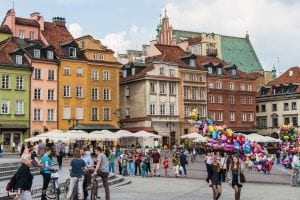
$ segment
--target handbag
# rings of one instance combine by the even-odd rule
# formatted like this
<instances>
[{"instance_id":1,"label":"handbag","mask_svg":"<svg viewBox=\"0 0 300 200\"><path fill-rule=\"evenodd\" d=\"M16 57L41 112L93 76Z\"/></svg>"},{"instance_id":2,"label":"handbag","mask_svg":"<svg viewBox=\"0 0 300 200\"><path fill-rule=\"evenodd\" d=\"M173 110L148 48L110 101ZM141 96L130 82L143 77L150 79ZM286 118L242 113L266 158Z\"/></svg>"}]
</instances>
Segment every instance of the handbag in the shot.
<instances>
[{"instance_id":1,"label":"handbag","mask_svg":"<svg viewBox=\"0 0 300 200\"><path fill-rule=\"evenodd\" d=\"M246 179L244 173L240 172L240 181L241 183L245 183L246 181Z\"/></svg>"}]
</instances>

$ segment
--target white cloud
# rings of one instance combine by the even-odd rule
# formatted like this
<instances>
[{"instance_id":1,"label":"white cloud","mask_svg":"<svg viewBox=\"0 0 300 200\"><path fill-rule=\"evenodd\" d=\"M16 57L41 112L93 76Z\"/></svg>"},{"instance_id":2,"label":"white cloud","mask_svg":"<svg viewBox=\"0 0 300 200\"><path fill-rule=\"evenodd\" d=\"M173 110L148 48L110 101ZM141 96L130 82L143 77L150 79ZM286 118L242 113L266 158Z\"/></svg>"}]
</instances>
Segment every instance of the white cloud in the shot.
<instances>
[{"instance_id":1,"label":"white cloud","mask_svg":"<svg viewBox=\"0 0 300 200\"><path fill-rule=\"evenodd\" d=\"M271 69L273 65L277 66L277 56L280 60L279 66L281 71L285 70L291 66L300 65L300 60L297 55L300 50L300 46L298 40L300 33L300 27L299 23L300 15L300 1L268 0L237 0L233 1L215 0L191 0L187 1L177 0L169 0L165 7L171 24L175 29L179 29L206 32L214 32L220 34L244 37L247 31L250 35L250 39L263 66L267 70Z\"/></svg>"},{"instance_id":2,"label":"white cloud","mask_svg":"<svg viewBox=\"0 0 300 200\"><path fill-rule=\"evenodd\" d=\"M83 28L79 25L81 24L76 23L72 23L68 25L68 29L74 38L77 38L83 35Z\"/></svg>"}]
</instances>

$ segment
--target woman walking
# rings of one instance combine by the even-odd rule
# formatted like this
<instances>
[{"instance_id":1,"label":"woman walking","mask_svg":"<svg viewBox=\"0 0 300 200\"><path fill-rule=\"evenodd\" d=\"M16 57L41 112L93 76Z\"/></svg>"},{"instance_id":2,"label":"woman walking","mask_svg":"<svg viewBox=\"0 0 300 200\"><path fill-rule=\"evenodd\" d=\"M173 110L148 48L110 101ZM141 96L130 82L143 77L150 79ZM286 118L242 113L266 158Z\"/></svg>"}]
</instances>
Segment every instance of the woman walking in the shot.
<instances>
[{"instance_id":1,"label":"woman walking","mask_svg":"<svg viewBox=\"0 0 300 200\"><path fill-rule=\"evenodd\" d=\"M233 188L235 192L235 200L240 200L241 190L242 186L241 179L241 174L243 170L242 163L241 165L240 160L238 156L236 155L234 155L232 159L232 163L229 167L228 173L229 177L229 183Z\"/></svg>"},{"instance_id":2,"label":"woman walking","mask_svg":"<svg viewBox=\"0 0 300 200\"><path fill-rule=\"evenodd\" d=\"M41 171L43 178L43 182L42 191L41 200L47 200L46 196L46 192L50 181L51 179L51 172L53 171L52 166L52 161L49 156L50 154L51 156L51 149L47 147L45 148L45 152L41 159L42 167Z\"/></svg>"},{"instance_id":3,"label":"woman walking","mask_svg":"<svg viewBox=\"0 0 300 200\"><path fill-rule=\"evenodd\" d=\"M212 174L211 179L213 194L213 200L218 200L220 198L222 190L221 185L221 168L222 170L221 157L219 156L215 156L212 165Z\"/></svg>"},{"instance_id":4,"label":"woman walking","mask_svg":"<svg viewBox=\"0 0 300 200\"><path fill-rule=\"evenodd\" d=\"M179 160L177 156L176 152L173 152L172 158L173 170L175 177L179 177L180 176L179 173Z\"/></svg>"}]
</instances>

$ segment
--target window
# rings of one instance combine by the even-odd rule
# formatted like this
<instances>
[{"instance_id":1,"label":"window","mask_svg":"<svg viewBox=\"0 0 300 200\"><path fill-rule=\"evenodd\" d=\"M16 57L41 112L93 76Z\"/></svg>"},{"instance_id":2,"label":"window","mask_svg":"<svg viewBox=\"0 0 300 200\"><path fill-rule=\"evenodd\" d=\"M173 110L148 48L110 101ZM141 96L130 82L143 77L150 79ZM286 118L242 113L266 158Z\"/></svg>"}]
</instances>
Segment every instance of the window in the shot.
<instances>
[{"instance_id":1,"label":"window","mask_svg":"<svg viewBox=\"0 0 300 200\"><path fill-rule=\"evenodd\" d=\"M246 113L242 113L242 121L247 121L247 114Z\"/></svg>"},{"instance_id":2,"label":"window","mask_svg":"<svg viewBox=\"0 0 300 200\"><path fill-rule=\"evenodd\" d=\"M176 84L174 83L169 83L169 91L170 95L175 95L176 93Z\"/></svg>"},{"instance_id":3,"label":"window","mask_svg":"<svg viewBox=\"0 0 300 200\"><path fill-rule=\"evenodd\" d=\"M104 55L102 54L100 54L100 60L103 61L104 61Z\"/></svg>"},{"instance_id":4,"label":"window","mask_svg":"<svg viewBox=\"0 0 300 200\"><path fill-rule=\"evenodd\" d=\"M240 101L241 104L246 104L246 97L245 96L241 96Z\"/></svg>"},{"instance_id":5,"label":"window","mask_svg":"<svg viewBox=\"0 0 300 200\"><path fill-rule=\"evenodd\" d=\"M217 68L217 73L218 75L222 75L222 68Z\"/></svg>"},{"instance_id":6,"label":"window","mask_svg":"<svg viewBox=\"0 0 300 200\"><path fill-rule=\"evenodd\" d=\"M278 118L272 118L272 127L274 128L278 128Z\"/></svg>"},{"instance_id":7,"label":"window","mask_svg":"<svg viewBox=\"0 0 300 200\"><path fill-rule=\"evenodd\" d=\"M205 89L201 89L199 90L200 92L200 100L206 100L205 91Z\"/></svg>"},{"instance_id":8,"label":"window","mask_svg":"<svg viewBox=\"0 0 300 200\"><path fill-rule=\"evenodd\" d=\"M297 110L296 102L292 102L292 106L291 109L293 110Z\"/></svg>"},{"instance_id":9,"label":"window","mask_svg":"<svg viewBox=\"0 0 300 200\"><path fill-rule=\"evenodd\" d=\"M169 71L170 77L174 77L175 75L175 70L173 69L169 69Z\"/></svg>"},{"instance_id":10,"label":"window","mask_svg":"<svg viewBox=\"0 0 300 200\"><path fill-rule=\"evenodd\" d=\"M16 79L16 89L19 90L23 90L24 88L24 83L23 76L17 76Z\"/></svg>"},{"instance_id":11,"label":"window","mask_svg":"<svg viewBox=\"0 0 300 200\"><path fill-rule=\"evenodd\" d=\"M83 98L83 87L81 86L76 86L76 97L79 98Z\"/></svg>"},{"instance_id":12,"label":"window","mask_svg":"<svg viewBox=\"0 0 300 200\"><path fill-rule=\"evenodd\" d=\"M285 125L289 125L290 123L290 118L288 117L284 117L284 123Z\"/></svg>"},{"instance_id":13,"label":"window","mask_svg":"<svg viewBox=\"0 0 300 200\"><path fill-rule=\"evenodd\" d=\"M208 85L209 90L210 89L214 89L214 83L213 82L209 82Z\"/></svg>"},{"instance_id":14,"label":"window","mask_svg":"<svg viewBox=\"0 0 300 200\"><path fill-rule=\"evenodd\" d=\"M83 108L81 107L76 107L76 112L75 116L76 114L76 119L84 119L84 117Z\"/></svg>"},{"instance_id":15,"label":"window","mask_svg":"<svg viewBox=\"0 0 300 200\"><path fill-rule=\"evenodd\" d=\"M216 103L223 103L222 98L221 94L220 96L219 94L216 98Z\"/></svg>"},{"instance_id":16,"label":"window","mask_svg":"<svg viewBox=\"0 0 300 200\"><path fill-rule=\"evenodd\" d=\"M99 78L99 74L97 70L92 70L91 78L95 80L98 80Z\"/></svg>"},{"instance_id":17,"label":"window","mask_svg":"<svg viewBox=\"0 0 300 200\"><path fill-rule=\"evenodd\" d=\"M48 98L46 99L50 100L54 100L54 89L48 89Z\"/></svg>"},{"instance_id":18,"label":"window","mask_svg":"<svg viewBox=\"0 0 300 200\"><path fill-rule=\"evenodd\" d=\"M189 99L189 88L185 87L184 90L184 99Z\"/></svg>"},{"instance_id":19,"label":"window","mask_svg":"<svg viewBox=\"0 0 300 200\"><path fill-rule=\"evenodd\" d=\"M234 90L234 83L229 83L229 90Z\"/></svg>"},{"instance_id":20,"label":"window","mask_svg":"<svg viewBox=\"0 0 300 200\"><path fill-rule=\"evenodd\" d=\"M104 119L103 120L105 121L110 120L110 108L104 108L104 116L103 114Z\"/></svg>"},{"instance_id":21,"label":"window","mask_svg":"<svg viewBox=\"0 0 300 200\"><path fill-rule=\"evenodd\" d=\"M41 98L41 89L39 88L35 88L34 91L34 100L40 100Z\"/></svg>"},{"instance_id":22,"label":"window","mask_svg":"<svg viewBox=\"0 0 300 200\"><path fill-rule=\"evenodd\" d=\"M161 104L160 107L160 115L165 115L166 113L166 105L165 104Z\"/></svg>"},{"instance_id":23,"label":"window","mask_svg":"<svg viewBox=\"0 0 300 200\"><path fill-rule=\"evenodd\" d=\"M212 72L212 67L208 67L208 74L212 74L213 70Z\"/></svg>"},{"instance_id":24,"label":"window","mask_svg":"<svg viewBox=\"0 0 300 200\"><path fill-rule=\"evenodd\" d=\"M63 88L63 97L71 97L71 95L70 86L68 85L64 85Z\"/></svg>"},{"instance_id":25,"label":"window","mask_svg":"<svg viewBox=\"0 0 300 200\"><path fill-rule=\"evenodd\" d=\"M218 112L217 115L217 121L223 121L223 113L222 112Z\"/></svg>"},{"instance_id":26,"label":"window","mask_svg":"<svg viewBox=\"0 0 300 200\"><path fill-rule=\"evenodd\" d=\"M155 115L155 104L150 104L150 115Z\"/></svg>"},{"instance_id":27,"label":"window","mask_svg":"<svg viewBox=\"0 0 300 200\"><path fill-rule=\"evenodd\" d=\"M21 65L23 64L23 59L22 55L16 55L16 64Z\"/></svg>"},{"instance_id":28,"label":"window","mask_svg":"<svg viewBox=\"0 0 300 200\"><path fill-rule=\"evenodd\" d=\"M249 113L248 116L248 120L252 122L254 121L254 114L253 113Z\"/></svg>"},{"instance_id":29,"label":"window","mask_svg":"<svg viewBox=\"0 0 300 200\"><path fill-rule=\"evenodd\" d=\"M64 75L70 75L71 74L70 67L64 67Z\"/></svg>"},{"instance_id":30,"label":"window","mask_svg":"<svg viewBox=\"0 0 300 200\"><path fill-rule=\"evenodd\" d=\"M205 76L202 74L200 74L199 78L200 82L205 82Z\"/></svg>"},{"instance_id":31,"label":"window","mask_svg":"<svg viewBox=\"0 0 300 200\"><path fill-rule=\"evenodd\" d=\"M17 114L24 114L24 101L22 100L16 100L15 113L15 114L19 115Z\"/></svg>"},{"instance_id":32,"label":"window","mask_svg":"<svg viewBox=\"0 0 300 200\"><path fill-rule=\"evenodd\" d=\"M130 108L126 108L126 117L130 117Z\"/></svg>"},{"instance_id":33,"label":"window","mask_svg":"<svg viewBox=\"0 0 300 200\"><path fill-rule=\"evenodd\" d=\"M192 67L196 67L195 59L190 59L190 61L189 66Z\"/></svg>"},{"instance_id":34,"label":"window","mask_svg":"<svg viewBox=\"0 0 300 200\"><path fill-rule=\"evenodd\" d=\"M189 73L185 73L184 75L184 79L185 81L189 81L190 79Z\"/></svg>"},{"instance_id":35,"label":"window","mask_svg":"<svg viewBox=\"0 0 300 200\"><path fill-rule=\"evenodd\" d=\"M92 97L92 100L98 100L99 98L99 89L97 88L92 88L92 95L91 93Z\"/></svg>"},{"instance_id":36,"label":"window","mask_svg":"<svg viewBox=\"0 0 300 200\"><path fill-rule=\"evenodd\" d=\"M240 89L241 91L245 91L245 84L240 84Z\"/></svg>"},{"instance_id":37,"label":"window","mask_svg":"<svg viewBox=\"0 0 300 200\"><path fill-rule=\"evenodd\" d=\"M85 48L85 44L84 41L81 41L80 44L80 48Z\"/></svg>"},{"instance_id":38,"label":"window","mask_svg":"<svg viewBox=\"0 0 300 200\"><path fill-rule=\"evenodd\" d=\"M9 103L11 103L7 100L3 100L5 101L1 101L1 114L9 114L10 113L9 108Z\"/></svg>"},{"instance_id":39,"label":"window","mask_svg":"<svg viewBox=\"0 0 300 200\"><path fill-rule=\"evenodd\" d=\"M165 83L161 82L160 83L160 94L165 94Z\"/></svg>"},{"instance_id":40,"label":"window","mask_svg":"<svg viewBox=\"0 0 300 200\"><path fill-rule=\"evenodd\" d=\"M252 85L247 85L247 89L248 91L252 91Z\"/></svg>"},{"instance_id":41,"label":"window","mask_svg":"<svg viewBox=\"0 0 300 200\"><path fill-rule=\"evenodd\" d=\"M25 37L25 31L23 30L19 30L19 38L24 39Z\"/></svg>"},{"instance_id":42,"label":"window","mask_svg":"<svg viewBox=\"0 0 300 200\"><path fill-rule=\"evenodd\" d=\"M35 108L34 111L34 121L41 121L41 110L39 108Z\"/></svg>"},{"instance_id":43,"label":"window","mask_svg":"<svg viewBox=\"0 0 300 200\"><path fill-rule=\"evenodd\" d=\"M127 77L127 70L123 70L123 77Z\"/></svg>"},{"instance_id":44,"label":"window","mask_svg":"<svg viewBox=\"0 0 300 200\"><path fill-rule=\"evenodd\" d=\"M49 51L51 50L47 51L47 59L51 59L51 61L54 57L53 51Z\"/></svg>"},{"instance_id":45,"label":"window","mask_svg":"<svg viewBox=\"0 0 300 200\"><path fill-rule=\"evenodd\" d=\"M150 82L150 93L155 93L156 92L155 89L155 83L154 82Z\"/></svg>"},{"instance_id":46,"label":"window","mask_svg":"<svg viewBox=\"0 0 300 200\"><path fill-rule=\"evenodd\" d=\"M284 108L282 108L286 111L289 110L289 103L284 103Z\"/></svg>"},{"instance_id":47,"label":"window","mask_svg":"<svg viewBox=\"0 0 300 200\"><path fill-rule=\"evenodd\" d=\"M192 100L197 100L197 88L192 88Z\"/></svg>"},{"instance_id":48,"label":"window","mask_svg":"<svg viewBox=\"0 0 300 200\"><path fill-rule=\"evenodd\" d=\"M48 80L54 80L54 70L48 70Z\"/></svg>"},{"instance_id":49,"label":"window","mask_svg":"<svg viewBox=\"0 0 300 200\"><path fill-rule=\"evenodd\" d=\"M135 75L136 73L136 72L135 68L132 68L131 71L131 75Z\"/></svg>"},{"instance_id":50,"label":"window","mask_svg":"<svg viewBox=\"0 0 300 200\"><path fill-rule=\"evenodd\" d=\"M234 77L236 74L236 69L232 69L231 72L231 73Z\"/></svg>"},{"instance_id":51,"label":"window","mask_svg":"<svg viewBox=\"0 0 300 200\"><path fill-rule=\"evenodd\" d=\"M76 71L76 75L79 76L83 76L83 68L81 67L77 67Z\"/></svg>"},{"instance_id":52,"label":"window","mask_svg":"<svg viewBox=\"0 0 300 200\"><path fill-rule=\"evenodd\" d=\"M272 104L272 109L273 113L275 111L277 111L277 104Z\"/></svg>"},{"instance_id":53,"label":"window","mask_svg":"<svg viewBox=\"0 0 300 200\"><path fill-rule=\"evenodd\" d=\"M234 104L234 96L229 96L229 104Z\"/></svg>"},{"instance_id":54,"label":"window","mask_svg":"<svg viewBox=\"0 0 300 200\"><path fill-rule=\"evenodd\" d=\"M32 31L30 31L29 35L29 39L32 40L34 40L34 32Z\"/></svg>"},{"instance_id":55,"label":"window","mask_svg":"<svg viewBox=\"0 0 300 200\"><path fill-rule=\"evenodd\" d=\"M231 112L229 116L229 120L232 122L236 121L235 120L235 113L233 113Z\"/></svg>"},{"instance_id":56,"label":"window","mask_svg":"<svg viewBox=\"0 0 300 200\"><path fill-rule=\"evenodd\" d=\"M164 67L160 67L159 71L160 69L160 75L163 76L164 74Z\"/></svg>"},{"instance_id":57,"label":"window","mask_svg":"<svg viewBox=\"0 0 300 200\"><path fill-rule=\"evenodd\" d=\"M41 69L37 68L35 68L34 71L34 79L39 80L41 79Z\"/></svg>"},{"instance_id":58,"label":"window","mask_svg":"<svg viewBox=\"0 0 300 200\"><path fill-rule=\"evenodd\" d=\"M40 50L38 49L34 49L34 58L40 58Z\"/></svg>"},{"instance_id":59,"label":"window","mask_svg":"<svg viewBox=\"0 0 300 200\"><path fill-rule=\"evenodd\" d=\"M170 106L170 115L175 115L175 106L176 105L172 104Z\"/></svg>"},{"instance_id":60,"label":"window","mask_svg":"<svg viewBox=\"0 0 300 200\"><path fill-rule=\"evenodd\" d=\"M70 119L71 117L71 107L67 106L64 106L63 111L63 119Z\"/></svg>"},{"instance_id":61,"label":"window","mask_svg":"<svg viewBox=\"0 0 300 200\"><path fill-rule=\"evenodd\" d=\"M95 53L94 56L94 60L100 60L100 58L99 54Z\"/></svg>"},{"instance_id":62,"label":"window","mask_svg":"<svg viewBox=\"0 0 300 200\"><path fill-rule=\"evenodd\" d=\"M247 98L248 102L248 104L251 104L249 105L253 104L253 100L251 96Z\"/></svg>"},{"instance_id":63,"label":"window","mask_svg":"<svg viewBox=\"0 0 300 200\"><path fill-rule=\"evenodd\" d=\"M213 95L209 95L209 103L215 103L214 96Z\"/></svg>"},{"instance_id":64,"label":"window","mask_svg":"<svg viewBox=\"0 0 300 200\"><path fill-rule=\"evenodd\" d=\"M261 105L261 112L266 112L266 105Z\"/></svg>"},{"instance_id":65,"label":"window","mask_svg":"<svg viewBox=\"0 0 300 200\"><path fill-rule=\"evenodd\" d=\"M2 84L1 88L4 89L9 89L9 75L4 74L3 76L2 74Z\"/></svg>"},{"instance_id":66,"label":"window","mask_svg":"<svg viewBox=\"0 0 300 200\"><path fill-rule=\"evenodd\" d=\"M130 95L130 89L127 85L125 88L125 97L129 97Z\"/></svg>"},{"instance_id":67,"label":"window","mask_svg":"<svg viewBox=\"0 0 300 200\"><path fill-rule=\"evenodd\" d=\"M184 117L189 117L190 113L190 110L188 106L184 106Z\"/></svg>"},{"instance_id":68,"label":"window","mask_svg":"<svg viewBox=\"0 0 300 200\"><path fill-rule=\"evenodd\" d=\"M110 71L104 71L103 74L103 80L110 80Z\"/></svg>"},{"instance_id":69,"label":"window","mask_svg":"<svg viewBox=\"0 0 300 200\"><path fill-rule=\"evenodd\" d=\"M257 114L259 111L259 107L260 106L256 105L256 110Z\"/></svg>"},{"instance_id":70,"label":"window","mask_svg":"<svg viewBox=\"0 0 300 200\"><path fill-rule=\"evenodd\" d=\"M111 100L111 92L109 88L104 88L103 93L103 99L106 100Z\"/></svg>"},{"instance_id":71,"label":"window","mask_svg":"<svg viewBox=\"0 0 300 200\"><path fill-rule=\"evenodd\" d=\"M222 82L218 81L216 83L216 89L222 89Z\"/></svg>"},{"instance_id":72,"label":"window","mask_svg":"<svg viewBox=\"0 0 300 200\"><path fill-rule=\"evenodd\" d=\"M99 112L98 108L94 107L93 107L91 111L92 112L91 115L91 120L99 120Z\"/></svg>"},{"instance_id":73,"label":"window","mask_svg":"<svg viewBox=\"0 0 300 200\"><path fill-rule=\"evenodd\" d=\"M76 48L72 47L69 47L69 57L71 57L75 58L76 56Z\"/></svg>"},{"instance_id":74,"label":"window","mask_svg":"<svg viewBox=\"0 0 300 200\"><path fill-rule=\"evenodd\" d=\"M193 82L197 82L197 75L196 74L192 74L192 80Z\"/></svg>"},{"instance_id":75,"label":"window","mask_svg":"<svg viewBox=\"0 0 300 200\"><path fill-rule=\"evenodd\" d=\"M50 121L54 121L54 109L48 109L47 112L47 120Z\"/></svg>"},{"instance_id":76,"label":"window","mask_svg":"<svg viewBox=\"0 0 300 200\"><path fill-rule=\"evenodd\" d=\"M296 117L292 117L292 120L293 126L298 126L298 118Z\"/></svg>"}]
</instances>

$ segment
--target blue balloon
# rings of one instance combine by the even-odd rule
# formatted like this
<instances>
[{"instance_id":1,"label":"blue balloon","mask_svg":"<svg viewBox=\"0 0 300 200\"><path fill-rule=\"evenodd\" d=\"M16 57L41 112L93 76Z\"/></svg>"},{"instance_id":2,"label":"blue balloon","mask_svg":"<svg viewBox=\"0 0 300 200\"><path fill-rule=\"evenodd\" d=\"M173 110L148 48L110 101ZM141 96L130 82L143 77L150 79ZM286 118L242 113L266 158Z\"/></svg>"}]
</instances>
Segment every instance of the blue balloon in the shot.
<instances>
[{"instance_id":1,"label":"blue balloon","mask_svg":"<svg viewBox=\"0 0 300 200\"><path fill-rule=\"evenodd\" d=\"M211 125L215 122L213 120L209 119L207 119L206 122L207 124Z\"/></svg>"},{"instance_id":2,"label":"blue balloon","mask_svg":"<svg viewBox=\"0 0 300 200\"><path fill-rule=\"evenodd\" d=\"M244 147L244 151L246 154L250 153L251 149L250 145L245 145Z\"/></svg>"},{"instance_id":3,"label":"blue balloon","mask_svg":"<svg viewBox=\"0 0 300 200\"><path fill-rule=\"evenodd\" d=\"M237 141L235 141L234 144L234 148L236 149L240 149L240 143Z\"/></svg>"},{"instance_id":4,"label":"blue balloon","mask_svg":"<svg viewBox=\"0 0 300 200\"><path fill-rule=\"evenodd\" d=\"M215 129L212 133L212 137L213 139L217 139L218 135L218 133Z\"/></svg>"}]
</instances>

